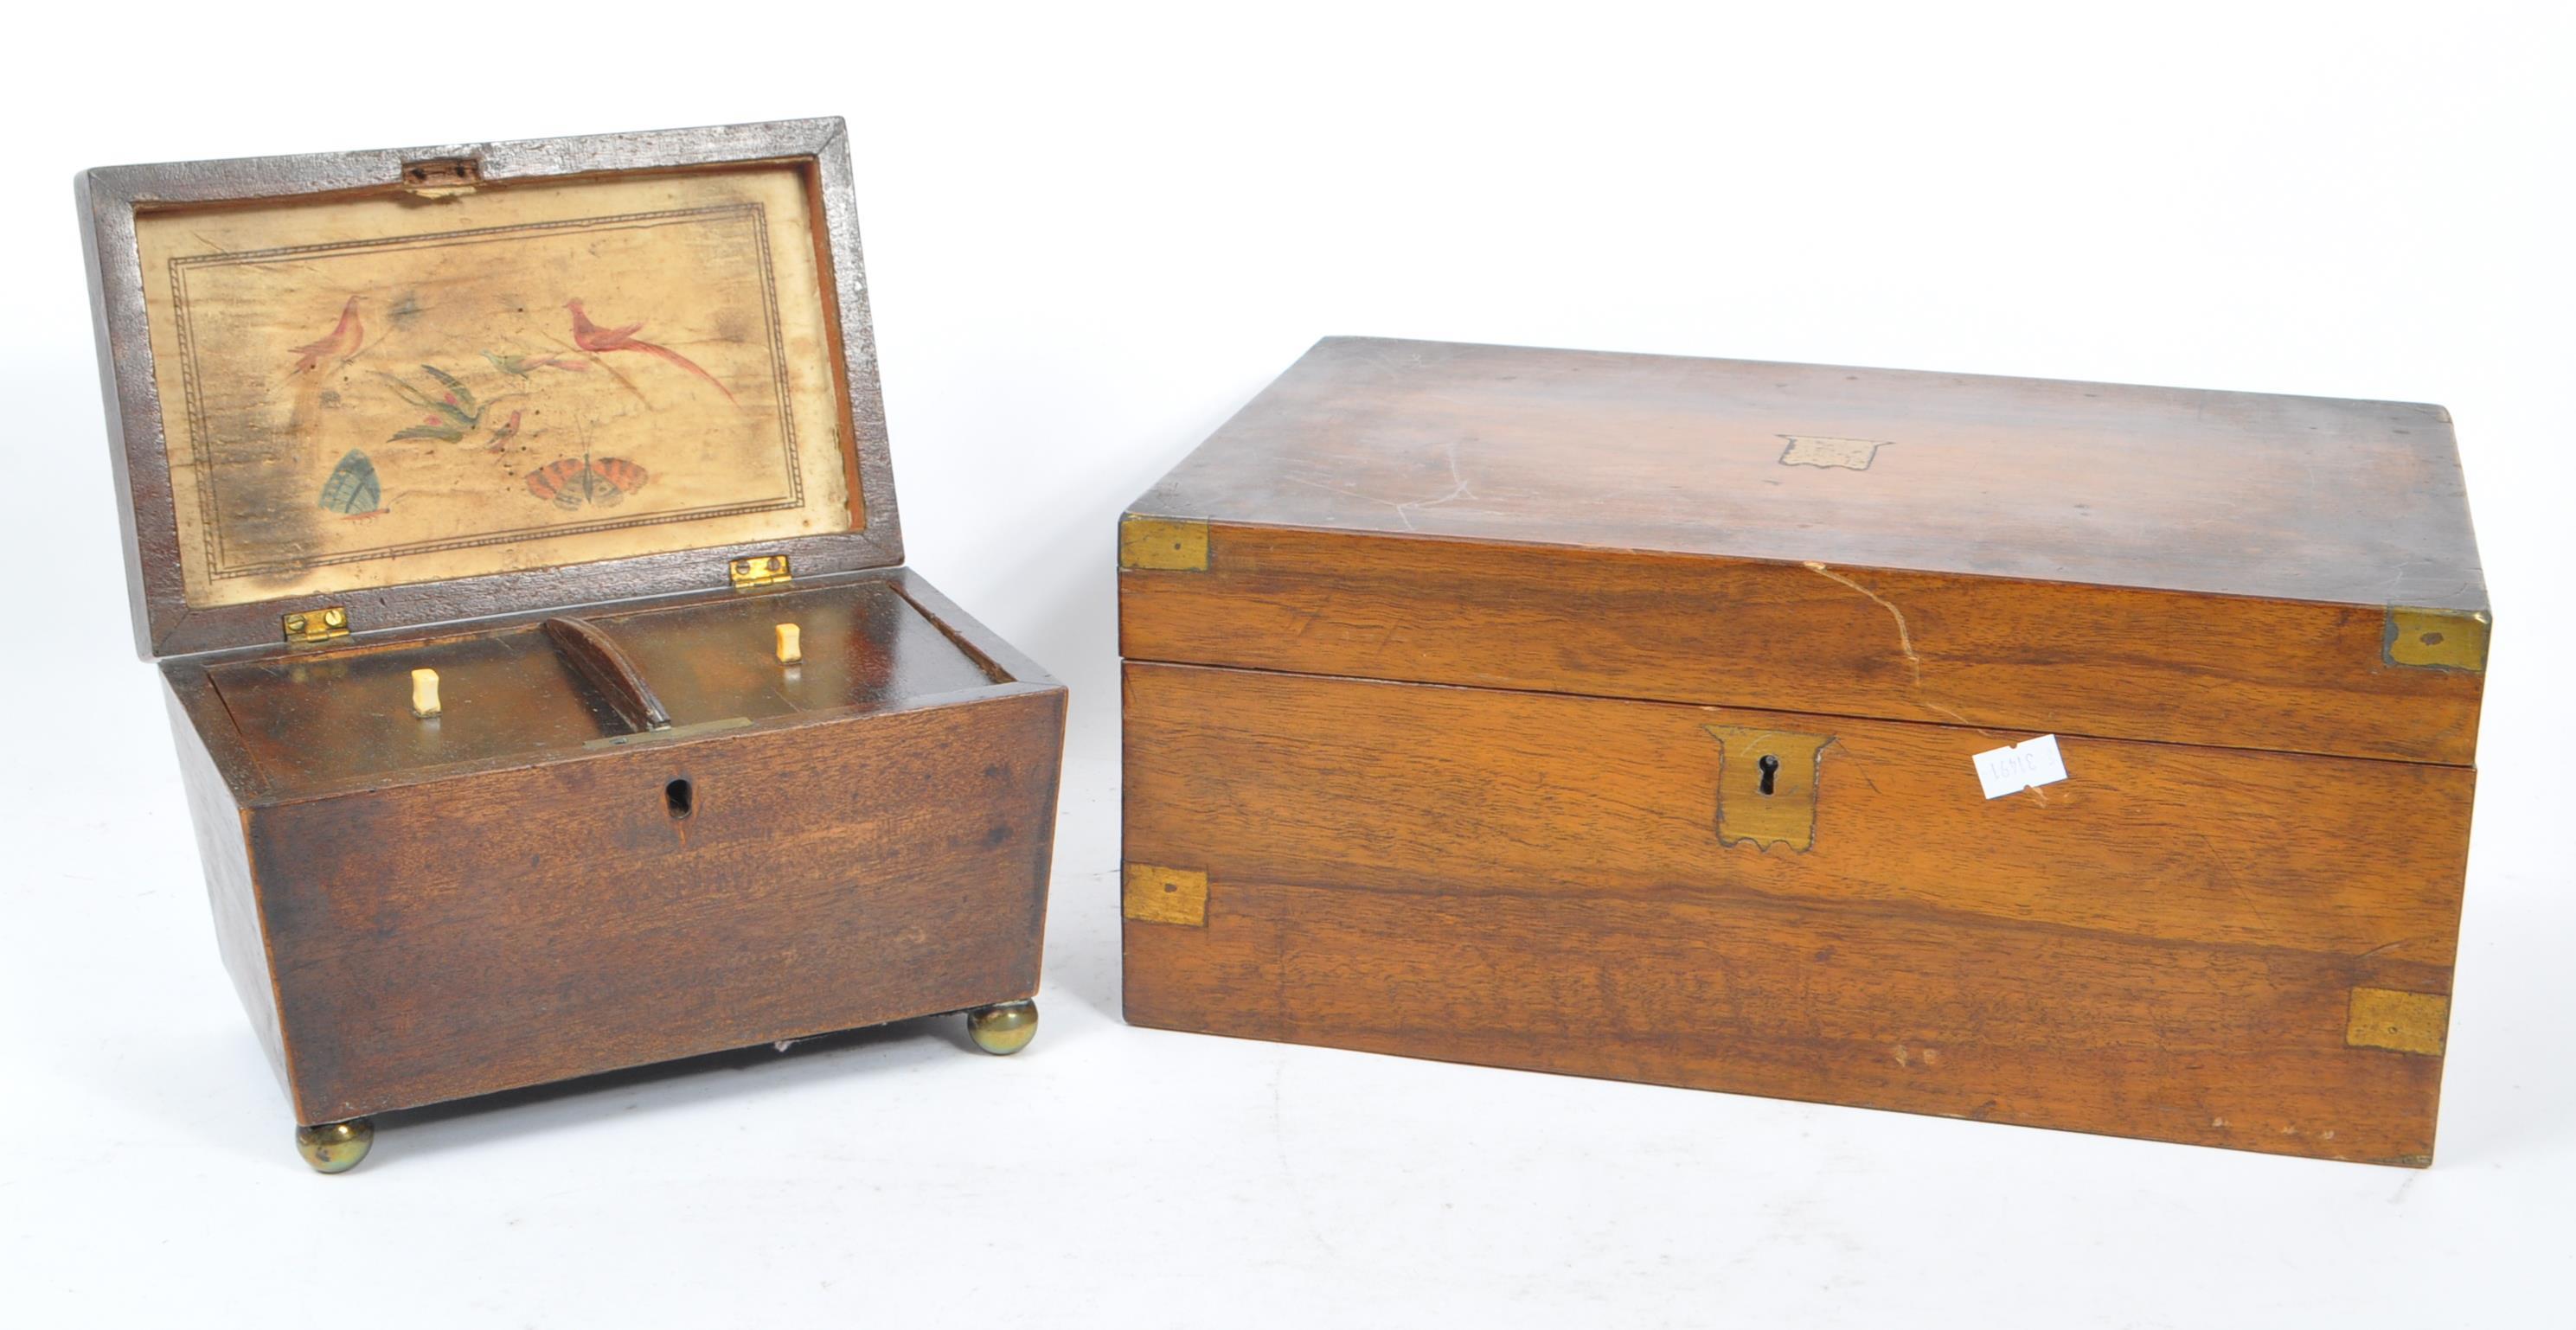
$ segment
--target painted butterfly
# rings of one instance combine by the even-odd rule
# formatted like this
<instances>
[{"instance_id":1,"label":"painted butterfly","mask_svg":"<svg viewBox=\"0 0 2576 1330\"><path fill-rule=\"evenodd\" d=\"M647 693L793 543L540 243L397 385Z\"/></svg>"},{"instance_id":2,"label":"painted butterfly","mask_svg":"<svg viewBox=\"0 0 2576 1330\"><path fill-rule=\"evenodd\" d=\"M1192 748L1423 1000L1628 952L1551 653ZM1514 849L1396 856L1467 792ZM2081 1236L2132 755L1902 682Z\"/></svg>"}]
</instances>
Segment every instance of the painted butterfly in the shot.
<instances>
[{"instance_id":1,"label":"painted butterfly","mask_svg":"<svg viewBox=\"0 0 2576 1330\"><path fill-rule=\"evenodd\" d=\"M645 468L620 458L563 458L529 473L524 480L531 493L568 510L589 505L603 507L615 506L627 495L645 486L651 477Z\"/></svg>"},{"instance_id":2,"label":"painted butterfly","mask_svg":"<svg viewBox=\"0 0 2576 1330\"><path fill-rule=\"evenodd\" d=\"M381 485L373 463L363 451L352 449L342 457L320 488L318 507L347 517L368 517L380 510Z\"/></svg>"}]
</instances>

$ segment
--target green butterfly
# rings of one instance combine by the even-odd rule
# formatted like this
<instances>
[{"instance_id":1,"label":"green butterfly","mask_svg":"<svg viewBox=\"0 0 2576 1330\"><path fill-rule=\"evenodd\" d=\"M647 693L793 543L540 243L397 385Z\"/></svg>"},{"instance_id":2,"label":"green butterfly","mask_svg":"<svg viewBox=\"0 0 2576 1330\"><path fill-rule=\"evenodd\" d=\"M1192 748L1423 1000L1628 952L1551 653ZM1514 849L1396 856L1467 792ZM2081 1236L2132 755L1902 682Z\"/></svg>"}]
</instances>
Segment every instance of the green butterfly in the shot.
<instances>
[{"instance_id":1,"label":"green butterfly","mask_svg":"<svg viewBox=\"0 0 2576 1330\"><path fill-rule=\"evenodd\" d=\"M353 448L342 457L321 487L318 504L322 509L347 517L367 516L379 510L381 499L381 485L373 464L364 452Z\"/></svg>"}]
</instances>

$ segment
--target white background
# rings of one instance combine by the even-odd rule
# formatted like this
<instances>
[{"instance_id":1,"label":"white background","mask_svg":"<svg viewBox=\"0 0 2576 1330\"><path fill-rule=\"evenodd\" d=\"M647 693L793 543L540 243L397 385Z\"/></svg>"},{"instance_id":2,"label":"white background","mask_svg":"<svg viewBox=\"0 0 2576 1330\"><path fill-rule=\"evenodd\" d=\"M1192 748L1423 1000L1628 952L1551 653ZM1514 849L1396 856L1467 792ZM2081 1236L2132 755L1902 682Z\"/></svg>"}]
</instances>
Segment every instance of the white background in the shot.
<instances>
[{"instance_id":1,"label":"white background","mask_svg":"<svg viewBox=\"0 0 2576 1330\"><path fill-rule=\"evenodd\" d=\"M2052 6L2009 12L1458 7L1199 4L1161 13L653 4L55 6L14 17L0 213L0 393L10 465L0 684L9 867L0 889L0 1319L16 1325L1651 1325L2564 1325L2576 1232L2568 683L2571 316L2571 31L2563 8ZM2498 618L2438 1166L2426 1172L2339 1165L1135 1030L1118 1021L1113 526L1117 511L1319 335L1402 335L2439 401L2454 409ZM374 1159L341 1179L310 1175L290 1149L288 1112L220 970L153 671L131 657L70 178L92 164L652 128L813 114L848 116L906 534L914 566L1075 689L1040 1040L1018 1059L970 1054L953 1021L385 1121Z\"/></svg>"}]
</instances>

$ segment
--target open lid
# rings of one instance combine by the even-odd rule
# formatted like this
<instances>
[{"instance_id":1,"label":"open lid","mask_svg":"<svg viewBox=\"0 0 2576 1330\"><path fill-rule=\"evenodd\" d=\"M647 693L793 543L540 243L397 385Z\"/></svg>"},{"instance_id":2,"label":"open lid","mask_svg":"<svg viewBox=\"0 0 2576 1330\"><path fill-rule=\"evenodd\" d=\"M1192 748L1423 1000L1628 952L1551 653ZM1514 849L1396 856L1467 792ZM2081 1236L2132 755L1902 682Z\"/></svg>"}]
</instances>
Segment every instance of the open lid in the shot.
<instances>
[{"instance_id":1,"label":"open lid","mask_svg":"<svg viewBox=\"0 0 2576 1330\"><path fill-rule=\"evenodd\" d=\"M79 178L107 405L127 526L127 570L139 650L155 657L276 642L332 607L357 632L724 586L736 559L782 557L797 575L899 564L902 554L842 121L819 119L688 130L95 169Z\"/></svg>"},{"instance_id":2,"label":"open lid","mask_svg":"<svg viewBox=\"0 0 2576 1330\"><path fill-rule=\"evenodd\" d=\"M2449 414L2436 406L1851 368L1358 338L1325 339L1133 505L1122 527L1122 653L1133 659L1616 696L2012 729L2464 764L2472 760L2490 620Z\"/></svg>"}]
</instances>

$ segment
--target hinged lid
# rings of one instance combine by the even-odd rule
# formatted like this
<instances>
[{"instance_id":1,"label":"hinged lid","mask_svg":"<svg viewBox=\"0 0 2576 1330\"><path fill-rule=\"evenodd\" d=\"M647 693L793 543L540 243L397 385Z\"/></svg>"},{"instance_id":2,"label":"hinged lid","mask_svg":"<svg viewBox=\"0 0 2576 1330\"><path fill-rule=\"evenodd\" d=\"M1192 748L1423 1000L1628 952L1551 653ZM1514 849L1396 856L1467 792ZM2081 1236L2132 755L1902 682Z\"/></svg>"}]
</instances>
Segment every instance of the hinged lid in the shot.
<instances>
[{"instance_id":1,"label":"hinged lid","mask_svg":"<svg viewBox=\"0 0 2576 1330\"><path fill-rule=\"evenodd\" d=\"M128 527L128 569L139 647L149 657L290 640L329 610L354 632L729 585L741 560L808 575L901 563L902 554L867 307L843 123L825 119L649 133L96 169L79 178L108 406Z\"/></svg>"},{"instance_id":2,"label":"hinged lid","mask_svg":"<svg viewBox=\"0 0 2576 1330\"><path fill-rule=\"evenodd\" d=\"M2473 759L2489 612L2448 414L2432 406L1781 364L1335 337L1322 342L1135 504L1121 526L1121 651L1134 659L1642 698L2163 741L2458 763Z\"/></svg>"}]
</instances>

